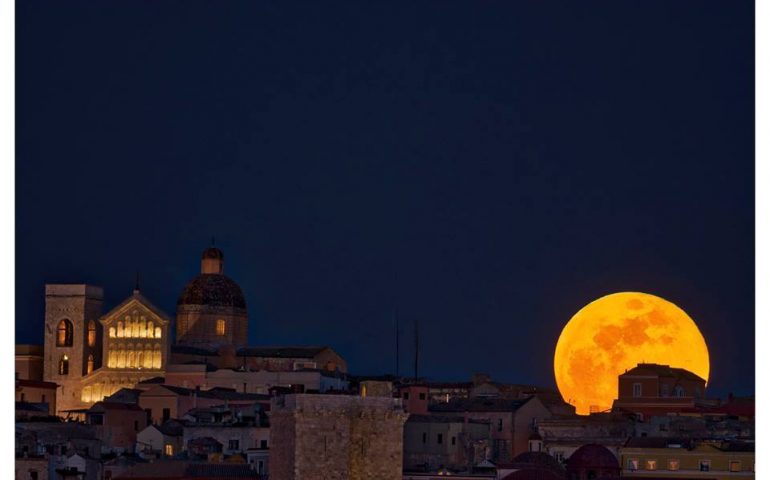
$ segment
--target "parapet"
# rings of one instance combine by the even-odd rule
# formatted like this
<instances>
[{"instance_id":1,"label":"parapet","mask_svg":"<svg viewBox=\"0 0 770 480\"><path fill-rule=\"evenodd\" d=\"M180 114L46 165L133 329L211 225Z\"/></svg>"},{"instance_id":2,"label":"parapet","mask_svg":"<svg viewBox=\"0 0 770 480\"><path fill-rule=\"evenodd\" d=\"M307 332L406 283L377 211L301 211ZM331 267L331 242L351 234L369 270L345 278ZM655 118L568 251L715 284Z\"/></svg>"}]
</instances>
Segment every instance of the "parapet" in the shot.
<instances>
[{"instance_id":1,"label":"parapet","mask_svg":"<svg viewBox=\"0 0 770 480\"><path fill-rule=\"evenodd\" d=\"M45 289L45 293L47 297L51 296L56 297L72 297L83 296L99 300L103 299L103 288L98 286L83 284L46 284Z\"/></svg>"}]
</instances>

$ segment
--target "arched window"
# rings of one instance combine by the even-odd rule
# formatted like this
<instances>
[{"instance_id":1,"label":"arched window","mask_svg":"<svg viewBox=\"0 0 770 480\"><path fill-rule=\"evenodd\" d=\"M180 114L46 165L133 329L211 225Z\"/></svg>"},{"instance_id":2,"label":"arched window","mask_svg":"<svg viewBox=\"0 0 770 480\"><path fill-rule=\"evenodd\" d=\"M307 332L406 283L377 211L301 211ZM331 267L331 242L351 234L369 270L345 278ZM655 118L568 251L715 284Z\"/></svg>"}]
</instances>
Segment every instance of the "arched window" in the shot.
<instances>
[{"instance_id":1,"label":"arched window","mask_svg":"<svg viewBox=\"0 0 770 480\"><path fill-rule=\"evenodd\" d=\"M155 338L161 338L162 334L162 332L161 327L155 327Z\"/></svg>"},{"instance_id":2,"label":"arched window","mask_svg":"<svg viewBox=\"0 0 770 480\"><path fill-rule=\"evenodd\" d=\"M62 375L68 375L69 367L69 360L67 355L63 355L60 360L59 365L59 374Z\"/></svg>"},{"instance_id":3,"label":"arched window","mask_svg":"<svg viewBox=\"0 0 770 480\"><path fill-rule=\"evenodd\" d=\"M117 337L120 338L124 337L124 330L123 323L122 321L118 321L117 324Z\"/></svg>"},{"instance_id":4,"label":"arched window","mask_svg":"<svg viewBox=\"0 0 770 480\"><path fill-rule=\"evenodd\" d=\"M59 323L57 329L57 346L64 347L68 347L72 346L73 342L73 327L71 322L66 319L62 319Z\"/></svg>"},{"instance_id":5,"label":"arched window","mask_svg":"<svg viewBox=\"0 0 770 480\"><path fill-rule=\"evenodd\" d=\"M143 367L146 368L153 368L153 356L152 347L150 344L146 344L145 346L144 361Z\"/></svg>"},{"instance_id":6,"label":"arched window","mask_svg":"<svg viewBox=\"0 0 770 480\"><path fill-rule=\"evenodd\" d=\"M129 345L128 349L127 362L126 367L129 368L134 368L136 367L135 360L135 351L133 345Z\"/></svg>"},{"instance_id":7,"label":"arched window","mask_svg":"<svg viewBox=\"0 0 770 480\"><path fill-rule=\"evenodd\" d=\"M153 368L158 369L160 369L162 365L161 353L161 349L160 345L156 344L154 349L153 362Z\"/></svg>"},{"instance_id":8,"label":"arched window","mask_svg":"<svg viewBox=\"0 0 770 480\"><path fill-rule=\"evenodd\" d=\"M88 324L87 335L87 342L89 347L94 347L96 344L96 325L94 321L90 320Z\"/></svg>"},{"instance_id":9,"label":"arched window","mask_svg":"<svg viewBox=\"0 0 770 480\"><path fill-rule=\"evenodd\" d=\"M118 353L117 368L125 368L126 366L126 352L125 347L121 345L119 350Z\"/></svg>"},{"instance_id":10,"label":"arched window","mask_svg":"<svg viewBox=\"0 0 770 480\"><path fill-rule=\"evenodd\" d=\"M109 337L111 338L115 338L116 336L116 331L115 327L109 327Z\"/></svg>"},{"instance_id":11,"label":"arched window","mask_svg":"<svg viewBox=\"0 0 770 480\"><path fill-rule=\"evenodd\" d=\"M216 322L216 334L219 336L223 336L225 335L226 327L226 323L224 319L218 319Z\"/></svg>"},{"instance_id":12,"label":"arched window","mask_svg":"<svg viewBox=\"0 0 770 480\"><path fill-rule=\"evenodd\" d=\"M152 321L151 320L147 322L147 337L152 338L154 337L154 325Z\"/></svg>"},{"instance_id":13,"label":"arched window","mask_svg":"<svg viewBox=\"0 0 770 480\"><path fill-rule=\"evenodd\" d=\"M110 348L108 355L108 367L111 368L115 368L117 365L117 352L114 345L111 345Z\"/></svg>"},{"instance_id":14,"label":"arched window","mask_svg":"<svg viewBox=\"0 0 770 480\"><path fill-rule=\"evenodd\" d=\"M89 355L87 359L87 374L91 374L93 371L94 364L94 360L93 355Z\"/></svg>"}]
</instances>

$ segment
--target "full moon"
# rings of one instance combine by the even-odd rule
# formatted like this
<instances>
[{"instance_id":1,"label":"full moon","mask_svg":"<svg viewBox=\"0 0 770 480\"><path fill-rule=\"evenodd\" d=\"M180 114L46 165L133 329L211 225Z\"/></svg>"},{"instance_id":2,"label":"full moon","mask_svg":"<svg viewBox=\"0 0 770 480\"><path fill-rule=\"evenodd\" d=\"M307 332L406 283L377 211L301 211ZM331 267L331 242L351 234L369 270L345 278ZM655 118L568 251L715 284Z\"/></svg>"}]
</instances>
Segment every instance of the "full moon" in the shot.
<instances>
[{"instance_id":1,"label":"full moon","mask_svg":"<svg viewBox=\"0 0 770 480\"><path fill-rule=\"evenodd\" d=\"M672 303L657 296L638 292L621 292L602 297L588 304L575 314L565 326L558 340L554 357L554 372L558 388L565 401L575 406L577 414L587 414L591 411L603 411L609 409L617 395L618 375L640 363L657 363L688 370L708 381L709 375L709 354L705 340L695 323L684 311Z\"/></svg>"}]
</instances>

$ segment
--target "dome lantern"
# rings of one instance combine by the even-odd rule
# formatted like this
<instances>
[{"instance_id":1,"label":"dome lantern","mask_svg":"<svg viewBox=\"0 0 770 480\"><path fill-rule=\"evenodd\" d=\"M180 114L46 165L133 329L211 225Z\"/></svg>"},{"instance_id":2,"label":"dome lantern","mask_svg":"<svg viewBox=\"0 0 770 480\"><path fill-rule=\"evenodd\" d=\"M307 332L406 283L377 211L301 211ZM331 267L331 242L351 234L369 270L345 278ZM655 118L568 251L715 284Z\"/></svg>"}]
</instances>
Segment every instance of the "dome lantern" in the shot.
<instances>
[{"instance_id":1,"label":"dome lantern","mask_svg":"<svg viewBox=\"0 0 770 480\"><path fill-rule=\"evenodd\" d=\"M214 274L223 275L224 259L223 251L213 246L206 249L202 254L201 267L201 274Z\"/></svg>"}]
</instances>

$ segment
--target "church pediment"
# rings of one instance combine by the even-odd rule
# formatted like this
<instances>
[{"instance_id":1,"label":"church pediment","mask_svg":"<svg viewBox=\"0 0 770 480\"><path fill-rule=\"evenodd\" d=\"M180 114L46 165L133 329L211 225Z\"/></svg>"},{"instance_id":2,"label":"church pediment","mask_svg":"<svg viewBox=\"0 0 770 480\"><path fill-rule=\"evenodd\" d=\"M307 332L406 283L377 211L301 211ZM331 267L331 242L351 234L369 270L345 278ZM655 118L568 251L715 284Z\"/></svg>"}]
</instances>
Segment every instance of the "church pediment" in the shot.
<instances>
[{"instance_id":1,"label":"church pediment","mask_svg":"<svg viewBox=\"0 0 770 480\"><path fill-rule=\"evenodd\" d=\"M153 321L155 325L164 326L170 323L169 317L162 311L149 302L145 297L138 293L136 293L130 297L102 317L99 321L106 327L116 324L120 320L125 320L127 316L132 317L138 316Z\"/></svg>"},{"instance_id":2,"label":"church pediment","mask_svg":"<svg viewBox=\"0 0 770 480\"><path fill-rule=\"evenodd\" d=\"M100 319L108 338L138 338L158 339L165 338L170 321L168 317L137 292Z\"/></svg>"}]
</instances>

